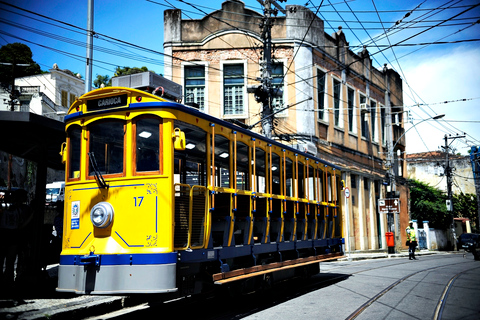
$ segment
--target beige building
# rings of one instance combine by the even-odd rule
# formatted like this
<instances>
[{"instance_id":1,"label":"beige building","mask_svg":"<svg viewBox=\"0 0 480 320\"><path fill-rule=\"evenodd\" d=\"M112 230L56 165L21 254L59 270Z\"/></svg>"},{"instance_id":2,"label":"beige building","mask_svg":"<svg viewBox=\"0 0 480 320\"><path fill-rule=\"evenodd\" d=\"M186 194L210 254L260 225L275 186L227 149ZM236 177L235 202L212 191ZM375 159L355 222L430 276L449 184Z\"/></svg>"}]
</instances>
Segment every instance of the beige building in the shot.
<instances>
[{"instance_id":1,"label":"beige building","mask_svg":"<svg viewBox=\"0 0 480 320\"><path fill-rule=\"evenodd\" d=\"M391 229L397 236L397 247L406 242L399 239L408 222L406 187L403 176L406 171L405 161L395 161L392 165L397 175L396 196L400 197L401 213L389 221L396 226L388 225L386 215L377 213L377 200L387 197L386 179L386 148L389 137L394 143L405 132L401 124L403 100L402 81L396 72L387 68L379 70L372 66L372 61L366 48L356 53L349 49L349 44L341 28L331 35L324 33L324 22L309 9L299 5L286 5L286 14L273 19L272 36L272 82L274 86L283 90L283 95L274 99L274 111L289 107L275 115L272 137L346 168L344 179L351 192L348 204L349 240L347 246L352 250L386 250L385 233ZM223 3L221 9L196 20L181 18L181 10L165 10L164 26L165 77L184 86L184 103L197 105L199 109L215 117L244 123L255 131L262 132L261 124L262 106L247 90L248 85L258 85L261 71L263 43L259 26L264 16L260 13L247 9L242 1L232 0ZM404 158L405 142L403 137L396 146ZM344 234L346 238L347 215L343 212Z\"/></svg>"},{"instance_id":2,"label":"beige building","mask_svg":"<svg viewBox=\"0 0 480 320\"><path fill-rule=\"evenodd\" d=\"M447 183L444 168L446 160L446 155L444 152L434 151L431 152L411 154L407 155L407 170L408 178L424 182L440 190L447 192ZM454 168L453 175L452 193L457 194L463 193L466 194L476 194L473 174L471 162L469 156L460 156L449 154L450 167Z\"/></svg>"}]
</instances>

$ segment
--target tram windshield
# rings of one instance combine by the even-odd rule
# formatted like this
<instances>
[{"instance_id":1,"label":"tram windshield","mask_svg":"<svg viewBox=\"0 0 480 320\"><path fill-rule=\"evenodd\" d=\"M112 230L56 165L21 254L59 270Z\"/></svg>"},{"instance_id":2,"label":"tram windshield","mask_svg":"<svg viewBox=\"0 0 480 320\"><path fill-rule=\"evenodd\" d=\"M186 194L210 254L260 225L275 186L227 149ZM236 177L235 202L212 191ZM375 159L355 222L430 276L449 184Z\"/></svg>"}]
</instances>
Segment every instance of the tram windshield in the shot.
<instances>
[{"instance_id":1,"label":"tram windshield","mask_svg":"<svg viewBox=\"0 0 480 320\"><path fill-rule=\"evenodd\" d=\"M95 122L89 126L89 154L94 157L97 165L98 171L102 174L114 174L123 173L124 153L124 123L121 121L112 121ZM90 161L89 166L89 175L94 175L94 169Z\"/></svg>"}]
</instances>

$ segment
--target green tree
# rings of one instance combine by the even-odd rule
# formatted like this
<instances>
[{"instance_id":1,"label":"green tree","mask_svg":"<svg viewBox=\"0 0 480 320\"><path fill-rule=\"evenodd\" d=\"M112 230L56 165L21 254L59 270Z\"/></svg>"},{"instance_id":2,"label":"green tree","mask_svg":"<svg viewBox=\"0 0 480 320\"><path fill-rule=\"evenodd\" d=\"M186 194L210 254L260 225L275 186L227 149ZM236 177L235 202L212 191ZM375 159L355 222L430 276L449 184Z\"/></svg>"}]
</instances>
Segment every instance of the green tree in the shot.
<instances>
[{"instance_id":1,"label":"green tree","mask_svg":"<svg viewBox=\"0 0 480 320\"><path fill-rule=\"evenodd\" d=\"M440 229L444 229L449 227L452 221L451 214L447 211L446 204L446 196L442 191L431 186L423 182L415 180L408 180L410 191L410 206L411 218L420 221L429 221L429 226Z\"/></svg>"},{"instance_id":2,"label":"green tree","mask_svg":"<svg viewBox=\"0 0 480 320\"><path fill-rule=\"evenodd\" d=\"M97 73L97 77L93 82L95 88L100 88L102 84L106 87L110 86L112 85L111 78L107 75L98 75Z\"/></svg>"},{"instance_id":3,"label":"green tree","mask_svg":"<svg viewBox=\"0 0 480 320\"><path fill-rule=\"evenodd\" d=\"M0 48L0 62L10 64L29 64L29 66L19 66L15 67L15 73L16 74L12 75L12 65L8 65L0 64L0 82L2 86L7 87L11 84L13 75L16 78L37 74L41 74L42 72L40 67L32 58L33 55L31 50L26 44L18 43L12 43L5 45Z\"/></svg>"},{"instance_id":4,"label":"green tree","mask_svg":"<svg viewBox=\"0 0 480 320\"><path fill-rule=\"evenodd\" d=\"M147 67L145 66L140 67L142 68L134 67L121 67L117 66L115 70L114 77L122 76L127 75L139 73L149 71Z\"/></svg>"},{"instance_id":5,"label":"green tree","mask_svg":"<svg viewBox=\"0 0 480 320\"><path fill-rule=\"evenodd\" d=\"M453 205L455 217L459 217L471 219L470 220L472 228L478 229L478 213L477 200L476 195L472 194L466 194L462 193L457 195L457 194L453 195Z\"/></svg>"}]
</instances>

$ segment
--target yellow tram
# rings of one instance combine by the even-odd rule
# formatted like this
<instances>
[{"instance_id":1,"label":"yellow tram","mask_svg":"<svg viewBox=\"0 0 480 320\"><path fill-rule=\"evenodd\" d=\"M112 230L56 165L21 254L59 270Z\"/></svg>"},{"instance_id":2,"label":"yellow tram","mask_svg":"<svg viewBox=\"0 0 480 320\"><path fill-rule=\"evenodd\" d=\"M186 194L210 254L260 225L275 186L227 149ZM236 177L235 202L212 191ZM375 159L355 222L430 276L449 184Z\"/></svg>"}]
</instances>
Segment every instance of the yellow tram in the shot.
<instances>
[{"instance_id":1,"label":"yellow tram","mask_svg":"<svg viewBox=\"0 0 480 320\"><path fill-rule=\"evenodd\" d=\"M67 137L61 153L66 165L64 232L57 291L84 294L174 293L181 295L203 292L215 284L226 285L246 281L258 282L319 271L319 261L339 258L343 253L341 206L339 200L341 169L325 161L203 113L195 108L169 101L147 92L121 87L107 87L84 94L71 106L65 118Z\"/></svg>"}]
</instances>

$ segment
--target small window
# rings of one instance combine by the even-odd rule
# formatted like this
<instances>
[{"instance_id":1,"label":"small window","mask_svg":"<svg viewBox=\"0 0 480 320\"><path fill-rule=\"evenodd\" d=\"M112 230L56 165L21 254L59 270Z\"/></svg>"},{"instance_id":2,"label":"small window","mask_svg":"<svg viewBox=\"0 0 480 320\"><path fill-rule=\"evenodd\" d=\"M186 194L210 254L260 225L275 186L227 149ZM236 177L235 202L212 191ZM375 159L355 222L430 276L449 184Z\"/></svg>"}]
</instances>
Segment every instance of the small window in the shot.
<instances>
[{"instance_id":1,"label":"small window","mask_svg":"<svg viewBox=\"0 0 480 320\"><path fill-rule=\"evenodd\" d=\"M274 111L278 111L284 107L284 77L283 63L273 63L271 66L272 85L274 90L282 90L283 94L279 96L274 95L272 99L272 104ZM282 111L276 115L286 115L286 111Z\"/></svg>"},{"instance_id":2,"label":"small window","mask_svg":"<svg viewBox=\"0 0 480 320\"><path fill-rule=\"evenodd\" d=\"M317 70L317 89L318 111L318 117L320 120L327 121L325 110L325 101L326 87L325 85L326 75L323 71Z\"/></svg>"},{"instance_id":3,"label":"small window","mask_svg":"<svg viewBox=\"0 0 480 320\"><path fill-rule=\"evenodd\" d=\"M143 118L135 122L136 140L136 172L160 172L160 162L159 158L160 150L160 119L156 118Z\"/></svg>"},{"instance_id":4,"label":"small window","mask_svg":"<svg viewBox=\"0 0 480 320\"><path fill-rule=\"evenodd\" d=\"M205 66L186 66L184 70L185 70L185 104L190 105L197 104L199 109L203 111L205 108Z\"/></svg>"},{"instance_id":5,"label":"small window","mask_svg":"<svg viewBox=\"0 0 480 320\"><path fill-rule=\"evenodd\" d=\"M90 125L88 129L89 131L89 174L90 176L94 175L94 169L92 165L92 162L96 163L96 166L100 174L118 174L123 173L124 163L124 125L123 121L111 120L106 121L96 122Z\"/></svg>"},{"instance_id":6,"label":"small window","mask_svg":"<svg viewBox=\"0 0 480 320\"><path fill-rule=\"evenodd\" d=\"M376 102L371 101L370 117L371 119L371 133L372 141L378 141L376 133L376 126L377 122L376 113L376 106L377 108Z\"/></svg>"},{"instance_id":7,"label":"small window","mask_svg":"<svg viewBox=\"0 0 480 320\"><path fill-rule=\"evenodd\" d=\"M225 65L223 70L224 74L224 115L240 115L244 114L244 64L233 64L231 65Z\"/></svg>"},{"instance_id":8,"label":"small window","mask_svg":"<svg viewBox=\"0 0 480 320\"><path fill-rule=\"evenodd\" d=\"M348 89L347 93L348 113L348 124L349 132L353 132L354 130L354 90L349 88Z\"/></svg>"},{"instance_id":9,"label":"small window","mask_svg":"<svg viewBox=\"0 0 480 320\"><path fill-rule=\"evenodd\" d=\"M75 94L70 93L70 105L71 105L75 102L76 98Z\"/></svg>"},{"instance_id":10,"label":"small window","mask_svg":"<svg viewBox=\"0 0 480 320\"><path fill-rule=\"evenodd\" d=\"M71 126L67 132L67 140L69 148L69 158L67 170L68 170L68 178L73 179L80 178L80 163L81 141L81 135L82 131L81 127L77 126Z\"/></svg>"},{"instance_id":11,"label":"small window","mask_svg":"<svg viewBox=\"0 0 480 320\"><path fill-rule=\"evenodd\" d=\"M66 91L62 90L61 93L61 105L64 107L68 107L68 93Z\"/></svg>"},{"instance_id":12,"label":"small window","mask_svg":"<svg viewBox=\"0 0 480 320\"><path fill-rule=\"evenodd\" d=\"M341 126L340 119L341 115L340 114L340 108L341 86L341 82L334 80L333 83L333 89L334 109L334 125L338 127L339 126Z\"/></svg>"},{"instance_id":13,"label":"small window","mask_svg":"<svg viewBox=\"0 0 480 320\"><path fill-rule=\"evenodd\" d=\"M368 130L369 130L368 126L368 122L366 117L366 113L361 113L361 120L360 118L361 124L361 131L362 137L367 138L368 138ZM365 104L366 102L366 97L362 95L360 95L360 104Z\"/></svg>"}]
</instances>

